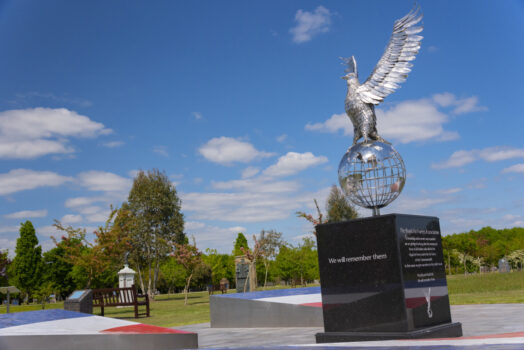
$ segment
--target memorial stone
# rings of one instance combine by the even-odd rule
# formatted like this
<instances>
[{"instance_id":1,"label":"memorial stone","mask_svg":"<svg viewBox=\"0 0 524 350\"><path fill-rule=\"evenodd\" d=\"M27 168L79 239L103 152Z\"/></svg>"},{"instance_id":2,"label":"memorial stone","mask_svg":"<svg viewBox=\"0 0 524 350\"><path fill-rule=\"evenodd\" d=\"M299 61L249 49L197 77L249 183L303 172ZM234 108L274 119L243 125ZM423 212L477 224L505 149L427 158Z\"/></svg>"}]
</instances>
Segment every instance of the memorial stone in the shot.
<instances>
[{"instance_id":1,"label":"memorial stone","mask_svg":"<svg viewBox=\"0 0 524 350\"><path fill-rule=\"evenodd\" d=\"M347 222L317 225L317 236L325 333L317 333L317 342L369 340L420 337L451 336L461 336L460 324L452 324L449 303L438 218L432 217L397 214L382 215L384 216L351 220Z\"/></svg>"},{"instance_id":2,"label":"memorial stone","mask_svg":"<svg viewBox=\"0 0 524 350\"><path fill-rule=\"evenodd\" d=\"M380 210L398 198L406 183L406 171L403 159L390 143L378 134L375 107L404 82L420 47L422 36L418 35L424 28L420 25L422 17L420 7L416 6L411 12L395 22L390 40L382 57L367 80L361 85L355 56L343 59L347 65L346 74L342 77L347 83L345 106L346 113L353 125L353 142L341 159L338 170L339 183L347 198L354 204L372 210L373 217L316 226L323 312L325 332L316 334L317 343L370 340L441 337L455 337L463 335L460 323L451 323L451 317L442 250L439 221L436 217L396 214L380 215Z\"/></svg>"},{"instance_id":3,"label":"memorial stone","mask_svg":"<svg viewBox=\"0 0 524 350\"><path fill-rule=\"evenodd\" d=\"M507 260L503 258L498 261L498 271L501 273L505 273L510 272L511 269L509 264Z\"/></svg>"},{"instance_id":4,"label":"memorial stone","mask_svg":"<svg viewBox=\"0 0 524 350\"><path fill-rule=\"evenodd\" d=\"M64 302L64 310L80 312L89 314L93 314L93 294L91 289L84 290L77 290L72 293Z\"/></svg>"},{"instance_id":5,"label":"memorial stone","mask_svg":"<svg viewBox=\"0 0 524 350\"><path fill-rule=\"evenodd\" d=\"M244 256L240 256L235 259L236 277L236 289L237 293L250 292L249 269L249 260Z\"/></svg>"}]
</instances>

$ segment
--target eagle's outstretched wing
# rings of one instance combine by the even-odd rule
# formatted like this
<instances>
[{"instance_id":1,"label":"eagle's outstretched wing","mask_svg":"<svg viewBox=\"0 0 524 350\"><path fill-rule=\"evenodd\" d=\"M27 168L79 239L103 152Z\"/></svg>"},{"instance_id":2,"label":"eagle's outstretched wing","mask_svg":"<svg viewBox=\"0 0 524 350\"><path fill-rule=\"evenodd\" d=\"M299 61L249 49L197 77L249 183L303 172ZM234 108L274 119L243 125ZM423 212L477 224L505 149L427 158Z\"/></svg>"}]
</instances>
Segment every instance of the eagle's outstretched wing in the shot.
<instances>
[{"instance_id":1,"label":"eagle's outstretched wing","mask_svg":"<svg viewBox=\"0 0 524 350\"><path fill-rule=\"evenodd\" d=\"M414 60L419 50L423 36L415 35L423 30L423 26L415 26L421 21L423 16L420 12L420 7L416 6L405 16L394 23L393 32L384 53L372 73L364 83L357 88L357 93L362 101L376 105L383 101L383 99L400 87L398 84L404 82L408 74L411 70L412 65L410 61Z\"/></svg>"}]
</instances>

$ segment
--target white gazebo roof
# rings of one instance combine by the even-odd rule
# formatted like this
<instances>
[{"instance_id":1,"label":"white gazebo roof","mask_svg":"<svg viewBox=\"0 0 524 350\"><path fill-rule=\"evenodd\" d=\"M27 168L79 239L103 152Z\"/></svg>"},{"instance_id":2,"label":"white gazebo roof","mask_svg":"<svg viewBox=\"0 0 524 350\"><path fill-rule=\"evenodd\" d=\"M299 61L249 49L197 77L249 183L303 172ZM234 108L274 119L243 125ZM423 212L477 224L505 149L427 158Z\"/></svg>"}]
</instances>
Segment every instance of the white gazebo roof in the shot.
<instances>
[{"instance_id":1,"label":"white gazebo roof","mask_svg":"<svg viewBox=\"0 0 524 350\"><path fill-rule=\"evenodd\" d=\"M121 274L136 274L136 272L130 268L129 268L128 264L125 264L123 269L122 269L118 272L119 276Z\"/></svg>"}]
</instances>

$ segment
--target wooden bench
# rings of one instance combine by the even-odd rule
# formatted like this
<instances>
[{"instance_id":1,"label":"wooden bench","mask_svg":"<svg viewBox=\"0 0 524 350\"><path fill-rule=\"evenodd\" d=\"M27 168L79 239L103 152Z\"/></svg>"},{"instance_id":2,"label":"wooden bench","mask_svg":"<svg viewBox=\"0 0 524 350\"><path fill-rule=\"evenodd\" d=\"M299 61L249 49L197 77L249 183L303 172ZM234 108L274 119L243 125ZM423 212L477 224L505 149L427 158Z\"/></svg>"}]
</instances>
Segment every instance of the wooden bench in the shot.
<instances>
[{"instance_id":1,"label":"wooden bench","mask_svg":"<svg viewBox=\"0 0 524 350\"><path fill-rule=\"evenodd\" d=\"M93 307L101 307L101 316L104 316L104 308L111 306L134 306L135 318L137 318L142 315L150 316L149 299L148 294L142 295L138 293L134 285L126 288L116 288L94 289L93 292ZM146 306L146 313L139 314L138 306ZM139 300L140 298L144 300Z\"/></svg>"}]
</instances>

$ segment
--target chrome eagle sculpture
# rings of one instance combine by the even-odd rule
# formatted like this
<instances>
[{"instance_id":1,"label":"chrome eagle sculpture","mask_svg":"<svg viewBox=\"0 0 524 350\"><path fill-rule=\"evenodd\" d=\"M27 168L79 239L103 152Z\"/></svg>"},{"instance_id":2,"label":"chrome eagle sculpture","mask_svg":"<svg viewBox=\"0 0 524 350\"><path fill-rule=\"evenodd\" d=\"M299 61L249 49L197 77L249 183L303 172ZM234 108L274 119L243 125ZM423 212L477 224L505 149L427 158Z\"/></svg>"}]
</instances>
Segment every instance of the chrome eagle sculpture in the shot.
<instances>
[{"instance_id":1,"label":"chrome eagle sculpture","mask_svg":"<svg viewBox=\"0 0 524 350\"><path fill-rule=\"evenodd\" d=\"M362 138L366 142L371 140L389 143L378 135L376 127L376 118L374 106L379 104L386 97L400 87L399 83L404 82L413 65L409 61L413 61L420 48L422 36L416 35L424 29L422 25L416 26L421 21L423 16L417 4L406 16L394 22L393 32L384 53L371 74L363 84L359 84L357 66L354 56L347 58L340 58L347 64L346 75L341 78L347 80L348 89L345 101L345 111L354 125L354 133L353 146Z\"/></svg>"}]
</instances>

